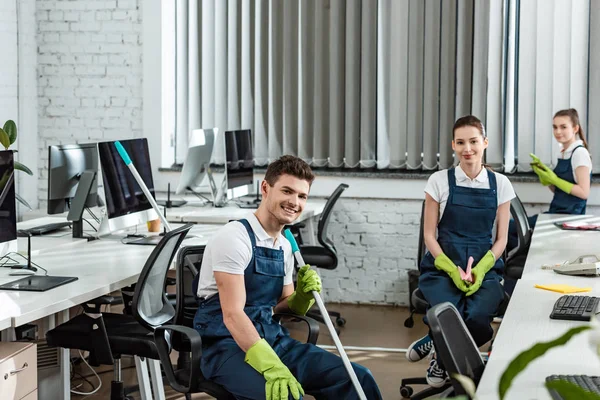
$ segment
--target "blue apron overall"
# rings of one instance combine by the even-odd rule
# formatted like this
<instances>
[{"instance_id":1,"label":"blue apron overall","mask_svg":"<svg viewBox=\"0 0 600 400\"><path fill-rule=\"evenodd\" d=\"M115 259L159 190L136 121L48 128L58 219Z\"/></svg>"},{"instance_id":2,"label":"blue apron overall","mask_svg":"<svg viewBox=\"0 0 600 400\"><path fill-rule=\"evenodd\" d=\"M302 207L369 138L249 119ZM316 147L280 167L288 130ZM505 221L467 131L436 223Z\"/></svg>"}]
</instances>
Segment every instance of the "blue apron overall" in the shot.
<instances>
[{"instance_id":1,"label":"blue apron overall","mask_svg":"<svg viewBox=\"0 0 600 400\"><path fill-rule=\"evenodd\" d=\"M311 344L302 343L289 337L289 332L272 318L272 310L280 299L284 285L285 267L283 250L256 246L255 234L246 219L238 221L245 226L251 241L253 252L252 258L244 273L246 300L244 311L251 320L259 335L267 341L303 387L304 391L318 399L359 399L344 367L341 358ZM199 302L199 307L194 319L194 328L202 335L203 349L201 369L206 378L219 384L239 399L251 399L262 400L266 398L264 377L252 367L244 361L245 354L235 342L224 323L218 294ZM369 370L357 364L352 365L369 400L382 398Z\"/></svg>"},{"instance_id":2,"label":"blue apron overall","mask_svg":"<svg viewBox=\"0 0 600 400\"><path fill-rule=\"evenodd\" d=\"M497 212L497 187L495 174L487 169L490 189L483 189L456 186L455 169L451 167L448 171L449 195L443 215L438 225L438 242L445 254L459 267L466 269L469 256L474 257L473 268L479 261L492 247L492 232ZM420 265L419 287L431 307L443 302L450 302L456 307L478 347L492 339L493 331L490 324L504 296L504 292L500 282L504 264L502 259L498 259L493 267L486 275L480 288L472 295L468 297L456 287L447 273L440 271L435 267L433 257L428 250Z\"/></svg>"},{"instance_id":3,"label":"blue apron overall","mask_svg":"<svg viewBox=\"0 0 600 400\"><path fill-rule=\"evenodd\" d=\"M549 213L562 214L570 214L581 215L585 214L587 201L567 193L557 188L555 190L553 199L550 205ZM580 145L573 150L569 159L559 159L555 168L554 171L558 177L571 183L576 184L573 174L571 159L575 151L579 148L584 146Z\"/></svg>"}]
</instances>

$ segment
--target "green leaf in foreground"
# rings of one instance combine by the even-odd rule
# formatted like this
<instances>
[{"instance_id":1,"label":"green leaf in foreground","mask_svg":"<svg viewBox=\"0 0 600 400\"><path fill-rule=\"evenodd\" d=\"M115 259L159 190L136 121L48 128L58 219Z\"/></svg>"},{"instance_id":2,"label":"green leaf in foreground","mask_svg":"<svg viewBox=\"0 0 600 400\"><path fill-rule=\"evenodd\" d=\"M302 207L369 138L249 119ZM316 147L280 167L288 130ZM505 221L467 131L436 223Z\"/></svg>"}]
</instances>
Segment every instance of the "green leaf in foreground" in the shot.
<instances>
[{"instance_id":1,"label":"green leaf in foreground","mask_svg":"<svg viewBox=\"0 0 600 400\"><path fill-rule=\"evenodd\" d=\"M17 135L17 128L15 122L12 120L7 120L5 124L4 125L3 129L7 134L9 138L9 143L12 144L16 141Z\"/></svg>"},{"instance_id":2,"label":"green leaf in foreground","mask_svg":"<svg viewBox=\"0 0 600 400\"><path fill-rule=\"evenodd\" d=\"M10 138L8 134L1 128L0 129L0 144L7 150L10 145Z\"/></svg>"},{"instance_id":3,"label":"green leaf in foreground","mask_svg":"<svg viewBox=\"0 0 600 400\"><path fill-rule=\"evenodd\" d=\"M529 349L522 352L510 363L502 375L500 381L498 390L500 399L504 399L506 393L510 387L515 377L526 368L528 364L545 353L552 348L563 345L569 341L574 336L586 330L592 329L589 325L577 327L571 329L557 339L547 342L538 343Z\"/></svg>"}]
</instances>

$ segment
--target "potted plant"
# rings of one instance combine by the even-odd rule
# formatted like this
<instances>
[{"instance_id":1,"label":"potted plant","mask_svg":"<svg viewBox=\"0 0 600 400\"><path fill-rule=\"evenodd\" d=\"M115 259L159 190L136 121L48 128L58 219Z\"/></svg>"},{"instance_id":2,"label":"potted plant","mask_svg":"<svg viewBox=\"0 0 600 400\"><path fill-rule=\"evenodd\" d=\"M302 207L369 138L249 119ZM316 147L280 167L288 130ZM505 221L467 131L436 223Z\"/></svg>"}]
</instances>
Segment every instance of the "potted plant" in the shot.
<instances>
[{"instance_id":1,"label":"potted plant","mask_svg":"<svg viewBox=\"0 0 600 400\"><path fill-rule=\"evenodd\" d=\"M17 137L17 128L15 123L13 120L9 120L4 123L3 128L0 128L0 144L7 150L16 141ZM33 175L32 171L27 167L21 163L15 160L14 163L14 168L24 172L31 176ZM31 210L31 206L19 195L15 194L16 199ZM16 153L18 151L12 150Z\"/></svg>"}]
</instances>

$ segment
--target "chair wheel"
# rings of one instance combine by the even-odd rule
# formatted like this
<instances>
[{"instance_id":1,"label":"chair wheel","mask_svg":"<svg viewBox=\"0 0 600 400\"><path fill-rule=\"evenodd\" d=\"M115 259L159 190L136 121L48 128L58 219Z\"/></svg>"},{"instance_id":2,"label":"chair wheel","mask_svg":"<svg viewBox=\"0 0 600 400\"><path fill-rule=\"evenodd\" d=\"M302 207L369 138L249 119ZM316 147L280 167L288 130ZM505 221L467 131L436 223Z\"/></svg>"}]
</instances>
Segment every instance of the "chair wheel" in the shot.
<instances>
[{"instance_id":1,"label":"chair wheel","mask_svg":"<svg viewBox=\"0 0 600 400\"><path fill-rule=\"evenodd\" d=\"M408 399L412 396L413 392L413 391L412 387L408 386L401 386L400 389L400 395L404 398Z\"/></svg>"},{"instance_id":2,"label":"chair wheel","mask_svg":"<svg viewBox=\"0 0 600 400\"><path fill-rule=\"evenodd\" d=\"M337 318L336 319L336 324L340 327L341 327L345 326L346 322L346 321L343 317L339 317Z\"/></svg>"},{"instance_id":3,"label":"chair wheel","mask_svg":"<svg viewBox=\"0 0 600 400\"><path fill-rule=\"evenodd\" d=\"M414 325L414 319L411 317L410 317L405 320L404 325L407 328L412 328Z\"/></svg>"}]
</instances>

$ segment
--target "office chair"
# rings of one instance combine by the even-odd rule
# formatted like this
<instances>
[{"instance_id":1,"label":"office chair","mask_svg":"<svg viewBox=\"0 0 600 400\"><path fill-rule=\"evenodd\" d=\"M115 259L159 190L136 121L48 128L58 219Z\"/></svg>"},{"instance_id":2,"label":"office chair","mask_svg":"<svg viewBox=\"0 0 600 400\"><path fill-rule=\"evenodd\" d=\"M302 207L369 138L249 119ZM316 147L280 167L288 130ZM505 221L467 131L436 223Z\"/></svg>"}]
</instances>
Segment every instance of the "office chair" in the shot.
<instances>
[{"instance_id":1,"label":"office chair","mask_svg":"<svg viewBox=\"0 0 600 400\"><path fill-rule=\"evenodd\" d=\"M452 384L449 383L439 388L427 387L413 396L414 389L409 385L428 385L425 377L416 377L412 378L405 378L401 380L400 393L403 398L409 398L413 400L419 400L427 398L431 396L445 392ZM410 301L410 314L404 323L404 327L411 328L414 326L414 313L425 314L429 306L427 301L418 286L411 294ZM426 249L424 238L424 217L425 201L422 203L417 252L417 270L419 270L422 257L425 255ZM497 311L496 315L503 315L507 307L511 297L505 292L504 297Z\"/></svg>"},{"instance_id":2,"label":"office chair","mask_svg":"<svg viewBox=\"0 0 600 400\"><path fill-rule=\"evenodd\" d=\"M83 313L47 332L48 345L71 349L77 349L90 352L90 364L96 366L101 364L114 366L114 379L111 384L111 400L119 400L126 399L121 378L121 358L122 354L135 356L138 376L143 397L148 386L147 377L142 371L141 357L158 360L159 356L153 334L154 328L174 319L175 310L167 299L164 290L165 280L172 261L181 243L193 225L189 224L165 234L148 258L142 270L135 288L132 304L132 315L111 313ZM164 390L160 382L152 382L155 395ZM161 381L159 372L156 380Z\"/></svg>"},{"instance_id":3,"label":"office chair","mask_svg":"<svg viewBox=\"0 0 600 400\"><path fill-rule=\"evenodd\" d=\"M323 212L320 216L318 223L317 238L320 246L305 245L301 239L299 242L299 248L305 262L310 265L320 268L331 270L337 268L338 262L338 258L335 246L333 242L328 236L328 225L331 213L337 201L341 195L349 186L347 184L341 183L334 191L325 204ZM341 327L345 325L346 322L339 312L328 310L329 317L334 317L337 325ZM314 311L310 310L306 315L322 323L326 322L318 309ZM304 226L300 224L290 227L297 237L299 234L299 228Z\"/></svg>"},{"instance_id":4,"label":"office chair","mask_svg":"<svg viewBox=\"0 0 600 400\"><path fill-rule=\"evenodd\" d=\"M526 259L531 242L533 230L530 227L527 213L523 205L518 196L516 196L511 201L510 208L511 214L516 226L518 237L518 245L505 255L505 275L513 279L520 279L522 275Z\"/></svg>"},{"instance_id":5,"label":"office chair","mask_svg":"<svg viewBox=\"0 0 600 400\"><path fill-rule=\"evenodd\" d=\"M447 302L436 305L431 308L427 313L431 331L435 345L436 351L449 375L455 395L468 395L460 383L451 376L458 374L470 377L477 386L482 376L485 365L478 348L475 343L456 308L451 303Z\"/></svg>"},{"instance_id":6,"label":"office chair","mask_svg":"<svg viewBox=\"0 0 600 400\"><path fill-rule=\"evenodd\" d=\"M232 400L236 398L219 385L205 378L200 370L202 351L202 344L200 335L193 327L193 320L198 307L196 296L200 269L205 246L188 246L181 249L177 258L176 271L177 289L175 314L172 325L164 325L155 329L154 334L159 356L169 385L175 390L185 394L186 399L191 399L191 393L206 393L220 400ZM316 344L319 331L319 327L317 322L307 317L288 314L274 314L273 317L277 320L288 317L296 321L304 321L308 326L308 343ZM172 365L169 354L172 349L179 352L176 369Z\"/></svg>"}]
</instances>

